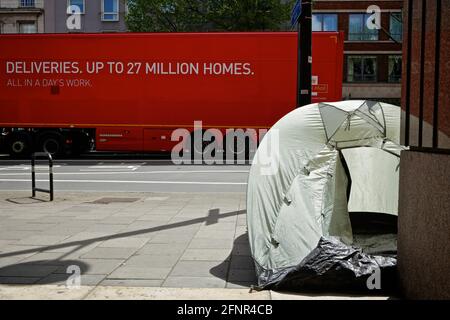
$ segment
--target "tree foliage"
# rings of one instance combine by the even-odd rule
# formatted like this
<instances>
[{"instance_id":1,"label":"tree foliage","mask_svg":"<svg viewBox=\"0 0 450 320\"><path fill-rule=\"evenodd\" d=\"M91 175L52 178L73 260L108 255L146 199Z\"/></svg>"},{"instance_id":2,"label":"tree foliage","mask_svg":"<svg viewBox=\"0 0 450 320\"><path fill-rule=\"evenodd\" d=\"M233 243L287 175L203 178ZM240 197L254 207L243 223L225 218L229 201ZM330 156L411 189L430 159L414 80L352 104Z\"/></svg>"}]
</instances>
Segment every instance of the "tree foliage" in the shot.
<instances>
[{"instance_id":1,"label":"tree foliage","mask_svg":"<svg viewBox=\"0 0 450 320\"><path fill-rule=\"evenodd\" d=\"M135 32L160 32L219 31L273 31L282 29L288 21L293 0L171 0L130 0L129 5L129 12L127 18L128 29Z\"/></svg>"}]
</instances>

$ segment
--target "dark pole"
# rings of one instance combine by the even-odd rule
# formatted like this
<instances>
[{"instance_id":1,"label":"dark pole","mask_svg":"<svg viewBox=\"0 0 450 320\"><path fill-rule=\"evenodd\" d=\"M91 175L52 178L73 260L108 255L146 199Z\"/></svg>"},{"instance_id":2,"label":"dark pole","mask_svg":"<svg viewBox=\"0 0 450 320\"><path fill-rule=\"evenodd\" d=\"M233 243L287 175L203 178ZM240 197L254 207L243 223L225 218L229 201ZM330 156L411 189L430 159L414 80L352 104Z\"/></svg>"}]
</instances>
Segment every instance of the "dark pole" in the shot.
<instances>
[{"instance_id":1,"label":"dark pole","mask_svg":"<svg viewBox=\"0 0 450 320\"><path fill-rule=\"evenodd\" d=\"M299 20L298 27L298 62L297 107L299 107L311 104L311 89L312 67L312 0L302 0L302 13Z\"/></svg>"},{"instance_id":2,"label":"dark pole","mask_svg":"<svg viewBox=\"0 0 450 320\"><path fill-rule=\"evenodd\" d=\"M31 160L32 181L32 197L35 197L36 195L36 191L35 174L35 155L33 152Z\"/></svg>"}]
</instances>

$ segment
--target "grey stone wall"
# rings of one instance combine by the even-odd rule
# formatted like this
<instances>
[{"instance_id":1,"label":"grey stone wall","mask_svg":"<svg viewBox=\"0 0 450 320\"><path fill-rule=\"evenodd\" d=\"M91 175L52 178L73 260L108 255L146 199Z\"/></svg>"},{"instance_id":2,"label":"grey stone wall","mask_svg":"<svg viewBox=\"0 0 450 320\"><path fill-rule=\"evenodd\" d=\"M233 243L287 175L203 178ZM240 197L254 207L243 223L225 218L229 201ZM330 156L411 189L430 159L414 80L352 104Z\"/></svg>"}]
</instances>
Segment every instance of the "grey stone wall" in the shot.
<instances>
[{"instance_id":1,"label":"grey stone wall","mask_svg":"<svg viewBox=\"0 0 450 320\"><path fill-rule=\"evenodd\" d=\"M406 151L401 153L398 227L398 264L401 286L406 297L412 299L450 299L450 155Z\"/></svg>"}]
</instances>

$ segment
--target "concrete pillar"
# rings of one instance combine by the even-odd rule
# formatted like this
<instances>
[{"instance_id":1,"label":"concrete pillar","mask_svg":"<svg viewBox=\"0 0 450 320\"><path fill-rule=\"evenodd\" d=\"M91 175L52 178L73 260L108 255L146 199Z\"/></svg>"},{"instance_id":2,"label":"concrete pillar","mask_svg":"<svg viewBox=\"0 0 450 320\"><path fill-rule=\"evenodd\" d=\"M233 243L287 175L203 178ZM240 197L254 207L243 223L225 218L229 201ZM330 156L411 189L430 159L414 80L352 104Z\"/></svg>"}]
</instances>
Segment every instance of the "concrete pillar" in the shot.
<instances>
[{"instance_id":1,"label":"concrete pillar","mask_svg":"<svg viewBox=\"0 0 450 320\"><path fill-rule=\"evenodd\" d=\"M406 299L450 299L450 154L441 154L406 151L401 153L398 228L398 268L401 286Z\"/></svg>"}]
</instances>

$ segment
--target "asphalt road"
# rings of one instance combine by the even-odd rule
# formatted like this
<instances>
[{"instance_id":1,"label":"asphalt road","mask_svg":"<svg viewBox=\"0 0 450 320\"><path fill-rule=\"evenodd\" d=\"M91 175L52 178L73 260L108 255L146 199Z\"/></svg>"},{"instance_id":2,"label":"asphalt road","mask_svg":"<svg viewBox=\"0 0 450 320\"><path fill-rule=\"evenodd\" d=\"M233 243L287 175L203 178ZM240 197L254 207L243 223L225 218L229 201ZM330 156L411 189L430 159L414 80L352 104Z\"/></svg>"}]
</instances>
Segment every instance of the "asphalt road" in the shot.
<instances>
[{"instance_id":1,"label":"asphalt road","mask_svg":"<svg viewBox=\"0 0 450 320\"><path fill-rule=\"evenodd\" d=\"M112 192L244 192L246 188L249 166L245 165L173 165L170 160L132 159L121 160L103 159L86 159L76 160L62 159L54 161L54 181L55 191ZM21 190L31 190L31 166L29 160L17 160L1 159L0 164L0 190L8 191ZM39 161L36 168L37 187L48 188L48 167L45 161Z\"/></svg>"}]
</instances>

